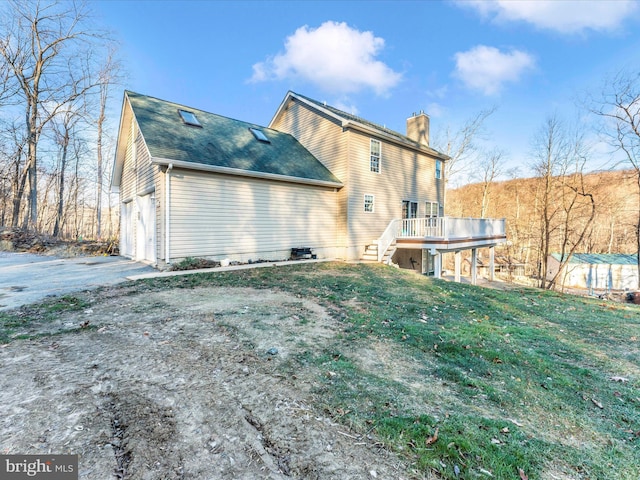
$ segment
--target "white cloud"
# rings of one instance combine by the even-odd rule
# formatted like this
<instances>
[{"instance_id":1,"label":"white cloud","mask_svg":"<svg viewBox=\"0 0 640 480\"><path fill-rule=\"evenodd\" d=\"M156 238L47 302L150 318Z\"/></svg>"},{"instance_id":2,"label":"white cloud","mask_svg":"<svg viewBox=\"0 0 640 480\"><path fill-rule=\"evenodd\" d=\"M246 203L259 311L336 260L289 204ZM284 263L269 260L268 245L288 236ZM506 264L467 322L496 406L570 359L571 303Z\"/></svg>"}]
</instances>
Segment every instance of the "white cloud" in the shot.
<instances>
[{"instance_id":1,"label":"white cloud","mask_svg":"<svg viewBox=\"0 0 640 480\"><path fill-rule=\"evenodd\" d=\"M447 111L445 107L441 104L436 102L432 102L427 105L425 112L429 115L430 118L440 118L444 116Z\"/></svg>"},{"instance_id":2,"label":"white cloud","mask_svg":"<svg viewBox=\"0 0 640 480\"><path fill-rule=\"evenodd\" d=\"M356 105L349 101L350 100L338 100L332 103L332 106L338 109L353 115L359 115L359 110Z\"/></svg>"},{"instance_id":3,"label":"white cloud","mask_svg":"<svg viewBox=\"0 0 640 480\"><path fill-rule=\"evenodd\" d=\"M518 1L508 0L466 0L457 2L460 6L473 8L485 17L490 18L498 22L524 21L542 29L552 30L565 34L579 33L586 30L609 31L620 27L624 20L638 10L639 3L635 0L619 0L613 1L591 0L522 0Z\"/></svg>"},{"instance_id":4,"label":"white cloud","mask_svg":"<svg viewBox=\"0 0 640 480\"><path fill-rule=\"evenodd\" d=\"M456 68L454 73L467 87L481 91L486 95L498 94L504 83L518 81L525 72L534 68L535 64L534 58L525 52L514 49L508 52L501 52L498 48L479 45L465 52L459 52L455 54Z\"/></svg>"},{"instance_id":5,"label":"white cloud","mask_svg":"<svg viewBox=\"0 0 640 480\"><path fill-rule=\"evenodd\" d=\"M328 21L315 29L304 26L297 29L294 34L288 37L285 42L285 51L254 65L251 81L256 82L270 80L279 80L295 77L308 81L329 92L343 94L357 92L368 87L381 95L386 93L400 81L402 75L375 58L384 47L384 39L374 36L372 32L362 32L350 27L345 23L339 23Z\"/></svg>"}]
</instances>

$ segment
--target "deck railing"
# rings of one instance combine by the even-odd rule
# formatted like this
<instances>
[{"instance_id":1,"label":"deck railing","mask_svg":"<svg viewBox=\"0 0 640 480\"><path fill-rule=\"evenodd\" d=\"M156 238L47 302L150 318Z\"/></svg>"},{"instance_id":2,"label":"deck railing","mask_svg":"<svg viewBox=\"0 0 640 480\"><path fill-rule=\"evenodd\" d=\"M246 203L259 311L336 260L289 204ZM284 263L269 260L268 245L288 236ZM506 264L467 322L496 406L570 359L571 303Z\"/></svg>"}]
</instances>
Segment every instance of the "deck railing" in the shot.
<instances>
[{"instance_id":1,"label":"deck railing","mask_svg":"<svg viewBox=\"0 0 640 480\"><path fill-rule=\"evenodd\" d=\"M483 238L497 236L504 236L506 232L506 224L504 219L464 218L442 217L435 217L431 218L419 218L396 220L396 238L427 237L447 240L451 239L470 238Z\"/></svg>"},{"instance_id":2,"label":"deck railing","mask_svg":"<svg viewBox=\"0 0 640 480\"><path fill-rule=\"evenodd\" d=\"M378 262L381 262L386 252L397 236L397 224L398 220L392 220L378 240Z\"/></svg>"},{"instance_id":3,"label":"deck railing","mask_svg":"<svg viewBox=\"0 0 640 480\"><path fill-rule=\"evenodd\" d=\"M506 219L463 218L441 217L426 218L398 219L392 220L378 240L378 260L381 261L385 253L396 238L430 238L444 240L497 237L506 235Z\"/></svg>"}]
</instances>

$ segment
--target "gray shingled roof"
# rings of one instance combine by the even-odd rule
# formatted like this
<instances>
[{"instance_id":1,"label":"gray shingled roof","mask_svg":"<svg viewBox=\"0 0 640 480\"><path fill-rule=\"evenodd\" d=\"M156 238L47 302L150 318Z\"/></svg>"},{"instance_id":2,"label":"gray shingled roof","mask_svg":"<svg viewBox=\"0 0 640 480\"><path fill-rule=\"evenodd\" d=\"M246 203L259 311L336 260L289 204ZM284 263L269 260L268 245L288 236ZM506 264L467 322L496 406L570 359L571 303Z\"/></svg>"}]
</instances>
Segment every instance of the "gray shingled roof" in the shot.
<instances>
[{"instance_id":1,"label":"gray shingled roof","mask_svg":"<svg viewBox=\"0 0 640 480\"><path fill-rule=\"evenodd\" d=\"M133 111L137 122L152 157L162 159L209 166L235 169L262 174L280 175L302 179L340 184L340 180L336 177L318 160L291 135L257 125L232 119L193 108L128 91L125 92ZM202 127L185 124L179 114L180 109L194 113ZM248 128L257 128L265 134L271 143L259 142Z\"/></svg>"},{"instance_id":2,"label":"gray shingled roof","mask_svg":"<svg viewBox=\"0 0 640 480\"><path fill-rule=\"evenodd\" d=\"M569 263L574 264L583 264L626 265L637 265L637 256L634 254L597 254L575 253L570 259ZM556 260L561 261L561 254L555 253L551 255Z\"/></svg>"}]
</instances>

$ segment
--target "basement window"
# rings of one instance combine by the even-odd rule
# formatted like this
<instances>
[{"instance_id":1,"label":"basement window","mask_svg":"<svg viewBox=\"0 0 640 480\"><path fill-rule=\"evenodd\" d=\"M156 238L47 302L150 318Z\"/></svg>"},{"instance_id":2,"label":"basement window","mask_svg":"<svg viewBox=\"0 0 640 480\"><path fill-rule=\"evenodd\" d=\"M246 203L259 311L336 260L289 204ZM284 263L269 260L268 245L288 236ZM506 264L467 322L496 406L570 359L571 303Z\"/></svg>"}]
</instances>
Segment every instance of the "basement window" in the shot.
<instances>
[{"instance_id":1,"label":"basement window","mask_svg":"<svg viewBox=\"0 0 640 480\"><path fill-rule=\"evenodd\" d=\"M178 111L184 123L188 125L196 126L200 127L202 126L198 120L195 114L195 113L188 111L179 109Z\"/></svg>"},{"instance_id":2,"label":"basement window","mask_svg":"<svg viewBox=\"0 0 640 480\"><path fill-rule=\"evenodd\" d=\"M262 142L266 143L270 143L270 141L266 136L260 129L254 128L249 128L249 129L256 139Z\"/></svg>"}]
</instances>

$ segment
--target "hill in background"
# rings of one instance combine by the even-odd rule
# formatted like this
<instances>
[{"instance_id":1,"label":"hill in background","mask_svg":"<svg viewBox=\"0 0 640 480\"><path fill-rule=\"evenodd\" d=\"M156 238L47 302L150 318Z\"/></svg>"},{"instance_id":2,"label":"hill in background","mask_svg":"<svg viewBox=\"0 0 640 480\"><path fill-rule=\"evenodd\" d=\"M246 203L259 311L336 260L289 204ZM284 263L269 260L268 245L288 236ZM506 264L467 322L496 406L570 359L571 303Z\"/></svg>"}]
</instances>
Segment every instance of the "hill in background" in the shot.
<instances>
[{"instance_id":1,"label":"hill in background","mask_svg":"<svg viewBox=\"0 0 640 480\"><path fill-rule=\"evenodd\" d=\"M587 253L620 253L633 254L637 252L636 233L639 206L638 187L634 171L627 170L597 172L578 176L553 177L548 197L548 216L551 220L549 231L550 235L550 252L559 252L565 239L571 244L578 242L580 232L588 225L584 237L579 243L576 252ZM546 186L541 178L526 178L499 182L471 184L447 191L446 215L457 217L481 217L484 209L484 218L506 218L509 244L503 248L502 254L507 255L515 261L526 263L533 271L540 261L543 230L543 218L545 191ZM595 217L588 226L591 209L590 194L593 198L595 206ZM571 185L586 195L577 195L566 185Z\"/></svg>"}]
</instances>

